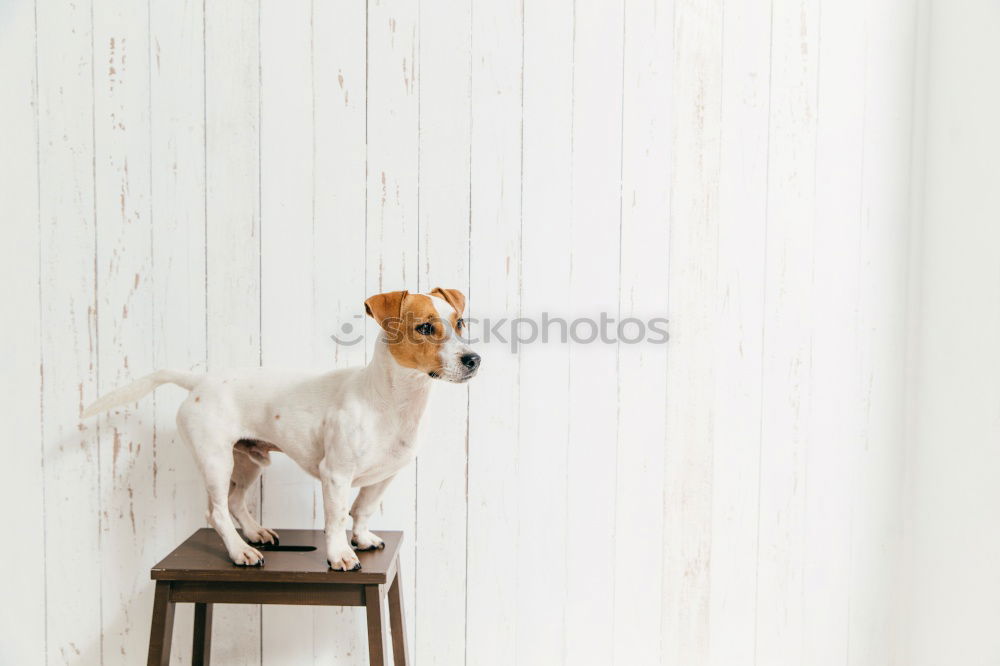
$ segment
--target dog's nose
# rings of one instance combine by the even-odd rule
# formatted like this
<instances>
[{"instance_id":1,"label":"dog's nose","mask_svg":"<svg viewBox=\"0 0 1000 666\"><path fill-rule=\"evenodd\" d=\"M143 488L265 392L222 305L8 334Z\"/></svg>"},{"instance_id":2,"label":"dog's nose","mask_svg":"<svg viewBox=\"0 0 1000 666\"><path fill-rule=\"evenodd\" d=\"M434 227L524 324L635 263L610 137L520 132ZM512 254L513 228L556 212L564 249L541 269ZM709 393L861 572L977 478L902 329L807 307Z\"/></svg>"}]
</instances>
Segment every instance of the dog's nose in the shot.
<instances>
[{"instance_id":1,"label":"dog's nose","mask_svg":"<svg viewBox=\"0 0 1000 666\"><path fill-rule=\"evenodd\" d=\"M460 360L464 366L470 370L476 370L480 364L481 359L480 355L474 353L470 353L462 356Z\"/></svg>"}]
</instances>

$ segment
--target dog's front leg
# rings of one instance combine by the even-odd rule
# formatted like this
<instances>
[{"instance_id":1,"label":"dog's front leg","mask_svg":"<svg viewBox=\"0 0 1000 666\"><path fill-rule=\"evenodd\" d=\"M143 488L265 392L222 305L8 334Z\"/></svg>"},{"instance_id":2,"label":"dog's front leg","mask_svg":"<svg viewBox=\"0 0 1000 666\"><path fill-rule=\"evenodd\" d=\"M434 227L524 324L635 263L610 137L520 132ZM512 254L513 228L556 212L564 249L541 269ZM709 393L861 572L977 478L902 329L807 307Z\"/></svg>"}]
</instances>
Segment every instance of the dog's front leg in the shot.
<instances>
[{"instance_id":1,"label":"dog's front leg","mask_svg":"<svg viewBox=\"0 0 1000 666\"><path fill-rule=\"evenodd\" d=\"M324 502L325 522L325 532L328 563L332 569L342 571L357 570L361 568L361 563L348 542L346 534L348 523L348 514L352 474L329 464L325 460L320 466L320 476Z\"/></svg>"},{"instance_id":2,"label":"dog's front leg","mask_svg":"<svg viewBox=\"0 0 1000 666\"><path fill-rule=\"evenodd\" d=\"M368 520L375 511L385 490L395 476L391 476L383 481L361 488L350 512L353 519L352 537L351 542L358 550L366 550L381 549L385 547L384 541L368 529Z\"/></svg>"}]
</instances>

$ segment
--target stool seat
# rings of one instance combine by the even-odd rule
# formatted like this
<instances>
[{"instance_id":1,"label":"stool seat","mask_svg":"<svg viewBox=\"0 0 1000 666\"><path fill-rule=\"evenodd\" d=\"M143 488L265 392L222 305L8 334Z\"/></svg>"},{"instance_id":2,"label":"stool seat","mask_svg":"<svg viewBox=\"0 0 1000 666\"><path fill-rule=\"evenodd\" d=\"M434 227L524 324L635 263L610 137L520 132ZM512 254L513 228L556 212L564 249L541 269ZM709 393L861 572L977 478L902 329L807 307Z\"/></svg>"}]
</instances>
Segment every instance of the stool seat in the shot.
<instances>
[{"instance_id":1,"label":"stool seat","mask_svg":"<svg viewBox=\"0 0 1000 666\"><path fill-rule=\"evenodd\" d=\"M367 610L370 664L388 665L388 633L382 599L388 598L393 660L396 666L406 666L408 659L399 568L399 550L404 533L396 531L375 532L385 543L384 550L356 551L363 568L357 571L332 571L326 560L325 536L322 530L278 529L280 545L257 546L264 556L264 565L255 567L241 567L232 563L218 535L212 529L201 528L151 569L151 578L156 582L148 661L149 666L166 666L169 662L175 603L195 603L195 627L192 665L210 664L212 604L219 603L362 606Z\"/></svg>"},{"instance_id":2,"label":"stool seat","mask_svg":"<svg viewBox=\"0 0 1000 666\"><path fill-rule=\"evenodd\" d=\"M264 554L264 565L257 567L243 567L232 564L217 532L209 528L201 528L151 569L151 579L156 580L185 581L277 582L345 583L384 584L391 582L403 534L398 531L380 531L375 533L385 541L385 549L356 552L363 567L358 571L333 571L327 564L324 532L320 530L276 529L280 537L279 545L254 546Z\"/></svg>"}]
</instances>

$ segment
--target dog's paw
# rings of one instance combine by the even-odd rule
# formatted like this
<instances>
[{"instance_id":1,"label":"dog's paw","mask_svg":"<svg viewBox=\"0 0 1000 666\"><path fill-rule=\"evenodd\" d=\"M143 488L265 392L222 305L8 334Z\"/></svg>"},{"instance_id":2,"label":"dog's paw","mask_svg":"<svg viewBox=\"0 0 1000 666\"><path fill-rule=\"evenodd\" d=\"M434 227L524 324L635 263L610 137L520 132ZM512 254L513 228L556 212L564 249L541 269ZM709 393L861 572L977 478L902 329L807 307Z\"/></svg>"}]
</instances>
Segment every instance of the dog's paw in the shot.
<instances>
[{"instance_id":1,"label":"dog's paw","mask_svg":"<svg viewBox=\"0 0 1000 666\"><path fill-rule=\"evenodd\" d=\"M328 563L331 569L338 571L355 571L361 569L361 563L357 556L351 549L344 551L329 553L327 557Z\"/></svg>"},{"instance_id":2,"label":"dog's paw","mask_svg":"<svg viewBox=\"0 0 1000 666\"><path fill-rule=\"evenodd\" d=\"M364 532L356 533L352 536L351 543L358 551L365 551L385 548L385 542L379 537L370 531L366 530Z\"/></svg>"},{"instance_id":3,"label":"dog's paw","mask_svg":"<svg viewBox=\"0 0 1000 666\"><path fill-rule=\"evenodd\" d=\"M268 544L276 546L279 545L279 541L278 534L272 530L264 527L260 527L256 529L244 529L244 535L249 543L256 545L263 545Z\"/></svg>"},{"instance_id":4,"label":"dog's paw","mask_svg":"<svg viewBox=\"0 0 1000 666\"><path fill-rule=\"evenodd\" d=\"M235 552L230 552L230 556L234 564L241 566L262 566L264 563L264 558L260 551L246 544L245 547Z\"/></svg>"}]
</instances>

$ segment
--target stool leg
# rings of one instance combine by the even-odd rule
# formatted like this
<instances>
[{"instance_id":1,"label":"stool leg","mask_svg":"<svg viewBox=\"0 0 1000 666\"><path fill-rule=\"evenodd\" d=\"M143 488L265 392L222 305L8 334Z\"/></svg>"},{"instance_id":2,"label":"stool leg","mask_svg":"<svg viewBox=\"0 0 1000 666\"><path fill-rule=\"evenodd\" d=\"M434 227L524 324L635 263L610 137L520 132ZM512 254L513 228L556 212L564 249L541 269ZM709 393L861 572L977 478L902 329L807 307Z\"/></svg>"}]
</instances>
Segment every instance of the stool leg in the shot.
<instances>
[{"instance_id":1,"label":"stool leg","mask_svg":"<svg viewBox=\"0 0 1000 666\"><path fill-rule=\"evenodd\" d=\"M170 659L171 642L174 616L175 604L169 600L170 588L170 583L165 581L157 581L155 590L149 644L147 666L168 666Z\"/></svg>"},{"instance_id":2,"label":"stool leg","mask_svg":"<svg viewBox=\"0 0 1000 666\"><path fill-rule=\"evenodd\" d=\"M385 613L383 612L379 585L366 585L365 590L365 602L367 614L367 625L370 662L371 666L387 666L388 648Z\"/></svg>"},{"instance_id":3,"label":"stool leg","mask_svg":"<svg viewBox=\"0 0 1000 666\"><path fill-rule=\"evenodd\" d=\"M210 666L213 604L209 603L195 603L192 660L192 666Z\"/></svg>"},{"instance_id":4,"label":"stool leg","mask_svg":"<svg viewBox=\"0 0 1000 666\"><path fill-rule=\"evenodd\" d=\"M400 565L397 557L396 566L396 574L390 587L388 593L389 611L394 659L395 666L406 666L409 662L408 657L406 627L400 580Z\"/></svg>"}]
</instances>

